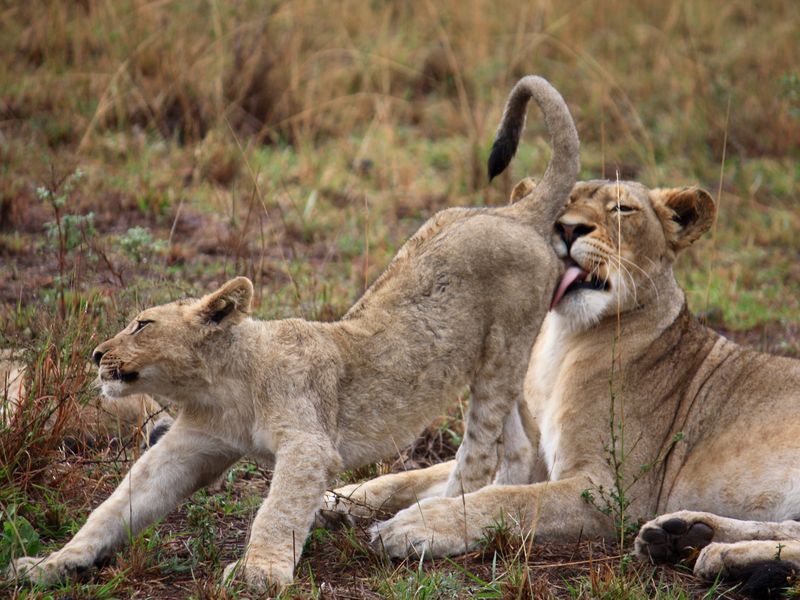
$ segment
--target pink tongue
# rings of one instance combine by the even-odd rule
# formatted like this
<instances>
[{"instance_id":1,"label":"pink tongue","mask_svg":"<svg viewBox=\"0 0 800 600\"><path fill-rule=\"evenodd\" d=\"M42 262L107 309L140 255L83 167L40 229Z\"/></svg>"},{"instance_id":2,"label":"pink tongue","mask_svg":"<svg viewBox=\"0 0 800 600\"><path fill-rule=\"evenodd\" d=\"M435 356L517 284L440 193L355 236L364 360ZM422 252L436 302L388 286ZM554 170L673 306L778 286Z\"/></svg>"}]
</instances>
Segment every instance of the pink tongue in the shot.
<instances>
[{"instance_id":1,"label":"pink tongue","mask_svg":"<svg viewBox=\"0 0 800 600\"><path fill-rule=\"evenodd\" d=\"M550 307L551 310L558 304L564 295L568 287L578 279L583 279L586 277L587 273L579 267L575 265L568 267L553 297Z\"/></svg>"}]
</instances>

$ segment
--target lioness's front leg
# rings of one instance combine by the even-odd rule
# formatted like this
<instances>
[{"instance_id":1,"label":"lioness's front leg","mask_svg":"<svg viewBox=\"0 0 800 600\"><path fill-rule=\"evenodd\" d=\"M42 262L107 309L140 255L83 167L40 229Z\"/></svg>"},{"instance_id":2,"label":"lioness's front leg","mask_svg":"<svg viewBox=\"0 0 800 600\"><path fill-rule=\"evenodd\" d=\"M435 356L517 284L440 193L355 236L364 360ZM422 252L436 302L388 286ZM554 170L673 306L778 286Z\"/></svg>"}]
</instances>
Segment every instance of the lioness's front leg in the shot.
<instances>
[{"instance_id":1,"label":"lioness's front leg","mask_svg":"<svg viewBox=\"0 0 800 600\"><path fill-rule=\"evenodd\" d=\"M136 462L112 495L93 511L82 528L64 547L45 558L23 557L13 561L12 571L39 584L52 585L90 567L98 561L108 556L128 539L170 511L183 499L199 488L211 482L228 468L240 456L236 452L197 429L184 425L179 419L168 433Z\"/></svg>"},{"instance_id":2,"label":"lioness's front leg","mask_svg":"<svg viewBox=\"0 0 800 600\"><path fill-rule=\"evenodd\" d=\"M341 459L337 451L323 434L311 435L307 433L287 432L275 455L275 467L269 493L256 515L252 525L249 541L244 555L241 560L227 566L222 579L226 582L232 575L241 576L250 585L261 590L279 588L292 581L294 567L297 563L316 511L321 506L324 492L330 479L341 467Z\"/></svg>"},{"instance_id":3,"label":"lioness's front leg","mask_svg":"<svg viewBox=\"0 0 800 600\"><path fill-rule=\"evenodd\" d=\"M585 476L576 476L565 480L513 486L491 485L461 497L447 498L429 498L401 511L394 518L373 527L373 542L382 547L390 556L397 557L430 555L440 556L464 553L476 547L485 536L488 529L502 521L524 536L534 535L537 540L571 541L583 536L598 536L614 531L610 520L582 499L582 492L598 485Z\"/></svg>"},{"instance_id":4,"label":"lioness's front leg","mask_svg":"<svg viewBox=\"0 0 800 600\"><path fill-rule=\"evenodd\" d=\"M442 496L449 476L456 462L452 460L425 468L384 475L373 479L354 484L347 485L325 493L324 501L319 517L322 524L333 524L342 520L347 520L351 517L366 519L390 515L423 499L436 496Z\"/></svg>"}]
</instances>

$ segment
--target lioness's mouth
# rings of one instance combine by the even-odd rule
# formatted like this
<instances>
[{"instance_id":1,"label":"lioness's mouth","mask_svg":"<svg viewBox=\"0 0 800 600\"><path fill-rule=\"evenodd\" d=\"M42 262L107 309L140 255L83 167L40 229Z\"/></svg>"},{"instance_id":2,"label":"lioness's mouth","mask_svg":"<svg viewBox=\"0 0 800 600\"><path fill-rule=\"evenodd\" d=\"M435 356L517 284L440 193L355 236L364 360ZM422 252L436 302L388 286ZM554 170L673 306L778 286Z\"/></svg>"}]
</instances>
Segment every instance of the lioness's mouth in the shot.
<instances>
[{"instance_id":1,"label":"lioness's mouth","mask_svg":"<svg viewBox=\"0 0 800 600\"><path fill-rule=\"evenodd\" d=\"M569 262L566 271L554 294L550 307L551 310L561 301L563 297L572 292L579 289L588 289L598 291L607 291L610 287L608 280L601 280L596 273L589 273L574 263Z\"/></svg>"}]
</instances>

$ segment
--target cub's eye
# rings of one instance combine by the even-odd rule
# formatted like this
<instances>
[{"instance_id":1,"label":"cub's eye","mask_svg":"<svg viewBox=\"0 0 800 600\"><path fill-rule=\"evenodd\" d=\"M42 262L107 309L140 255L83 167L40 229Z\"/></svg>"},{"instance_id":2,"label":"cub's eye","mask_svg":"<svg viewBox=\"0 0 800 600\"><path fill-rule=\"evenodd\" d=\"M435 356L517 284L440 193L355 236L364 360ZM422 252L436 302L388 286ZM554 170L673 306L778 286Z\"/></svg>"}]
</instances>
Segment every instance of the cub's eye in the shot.
<instances>
[{"instance_id":1,"label":"cub's eye","mask_svg":"<svg viewBox=\"0 0 800 600\"><path fill-rule=\"evenodd\" d=\"M153 322L152 320L137 320L136 322L136 326L134 330L131 335L134 335L141 331L142 329Z\"/></svg>"},{"instance_id":2,"label":"cub's eye","mask_svg":"<svg viewBox=\"0 0 800 600\"><path fill-rule=\"evenodd\" d=\"M610 210L610 212L629 213L635 212L636 210L634 207L625 205L613 205Z\"/></svg>"}]
</instances>

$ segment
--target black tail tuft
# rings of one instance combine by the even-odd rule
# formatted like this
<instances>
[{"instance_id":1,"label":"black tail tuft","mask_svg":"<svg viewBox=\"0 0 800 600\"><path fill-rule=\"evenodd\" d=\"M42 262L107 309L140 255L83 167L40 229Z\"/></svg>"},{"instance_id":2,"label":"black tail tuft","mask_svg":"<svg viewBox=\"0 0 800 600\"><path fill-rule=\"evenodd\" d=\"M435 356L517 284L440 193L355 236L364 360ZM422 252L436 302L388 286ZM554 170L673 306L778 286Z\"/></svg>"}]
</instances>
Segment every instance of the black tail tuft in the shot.
<instances>
[{"instance_id":1,"label":"black tail tuft","mask_svg":"<svg viewBox=\"0 0 800 600\"><path fill-rule=\"evenodd\" d=\"M497 137L494 141L488 161L488 174L490 183L497 175L503 172L510 163L516 152L519 143L519 139L514 139L513 135L507 133Z\"/></svg>"},{"instance_id":2,"label":"black tail tuft","mask_svg":"<svg viewBox=\"0 0 800 600\"><path fill-rule=\"evenodd\" d=\"M781 560L768 560L750 564L740 573L731 573L738 579L742 579L744 583L740 591L744 596L758 600L764 600L775 599L784 597L786 589L796 584L798 573L796 567L791 563Z\"/></svg>"}]
</instances>

